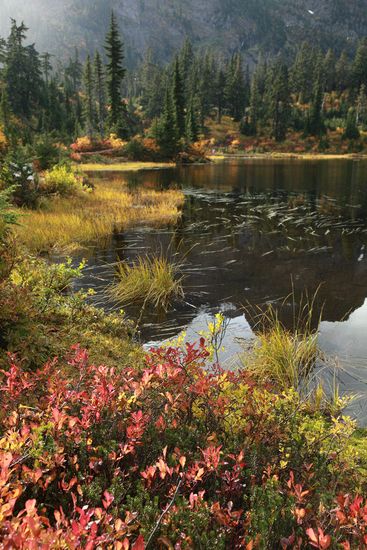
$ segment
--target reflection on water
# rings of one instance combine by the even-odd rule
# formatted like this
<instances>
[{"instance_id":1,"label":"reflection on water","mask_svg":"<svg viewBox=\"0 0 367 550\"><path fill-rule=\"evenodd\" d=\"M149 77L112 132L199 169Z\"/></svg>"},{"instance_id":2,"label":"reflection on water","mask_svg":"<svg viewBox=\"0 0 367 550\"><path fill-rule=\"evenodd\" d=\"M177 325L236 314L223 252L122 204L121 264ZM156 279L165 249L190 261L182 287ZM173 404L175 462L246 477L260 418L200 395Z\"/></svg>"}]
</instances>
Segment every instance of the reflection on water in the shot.
<instances>
[{"instance_id":1,"label":"reflection on water","mask_svg":"<svg viewBox=\"0 0 367 550\"><path fill-rule=\"evenodd\" d=\"M163 251L170 257L182 262L186 302L176 304L165 317L157 312L146 312L142 329L143 341L161 341L174 336L187 326L192 337L206 324L207 316L225 308L231 320L227 342L228 355L239 348L235 337L246 337L252 332L243 315L243 304L264 307L267 303L281 304L293 287L296 297L305 292L312 296L319 287L315 307L315 319L323 310L320 343L326 351L339 356L351 376L343 375L343 381L351 388L355 383L361 390L361 383L355 381L367 379L367 340L364 336L367 324L367 162L346 160L298 161L292 160L238 160L225 163L118 175L105 174L100 177L117 177L134 189L142 185L162 189L174 186L184 189L186 198L181 219L174 228L152 229L143 226L114 237L108 249L94 251L81 284L95 287L97 291L96 302L106 305L103 288L114 279L111 264L120 259L132 260L142 254ZM279 309L282 320L291 326L293 315L292 303L288 303ZM127 311L133 317L137 312L132 308Z\"/></svg>"}]
</instances>

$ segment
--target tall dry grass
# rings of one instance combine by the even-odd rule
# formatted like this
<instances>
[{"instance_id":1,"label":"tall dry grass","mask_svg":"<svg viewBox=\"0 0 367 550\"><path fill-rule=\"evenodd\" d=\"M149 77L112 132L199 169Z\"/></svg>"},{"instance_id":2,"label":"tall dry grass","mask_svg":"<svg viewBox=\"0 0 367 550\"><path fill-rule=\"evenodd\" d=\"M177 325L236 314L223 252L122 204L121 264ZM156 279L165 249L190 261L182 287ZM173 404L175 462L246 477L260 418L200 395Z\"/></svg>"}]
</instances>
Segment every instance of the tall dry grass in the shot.
<instances>
[{"instance_id":1,"label":"tall dry grass","mask_svg":"<svg viewBox=\"0 0 367 550\"><path fill-rule=\"evenodd\" d=\"M173 299L183 297L182 278L178 274L178 266L162 256L149 258L151 257L141 257L131 264L124 262L120 262L117 266L116 270L117 282L112 285L109 290L111 297L123 305L128 305L134 303L141 303L145 305L149 304L156 308L168 309Z\"/></svg>"},{"instance_id":2,"label":"tall dry grass","mask_svg":"<svg viewBox=\"0 0 367 550\"><path fill-rule=\"evenodd\" d=\"M180 215L180 207L183 203L184 199L182 192L175 190L160 191L148 190L129 191L124 184L115 180L108 182L98 182L92 192L80 192L68 198L55 198L49 201L44 208L36 210L22 210L18 234L19 238L30 251L39 253L53 249L67 249L83 244L107 241L114 232L118 232L130 226L141 223L160 224L174 223Z\"/></svg>"}]
</instances>

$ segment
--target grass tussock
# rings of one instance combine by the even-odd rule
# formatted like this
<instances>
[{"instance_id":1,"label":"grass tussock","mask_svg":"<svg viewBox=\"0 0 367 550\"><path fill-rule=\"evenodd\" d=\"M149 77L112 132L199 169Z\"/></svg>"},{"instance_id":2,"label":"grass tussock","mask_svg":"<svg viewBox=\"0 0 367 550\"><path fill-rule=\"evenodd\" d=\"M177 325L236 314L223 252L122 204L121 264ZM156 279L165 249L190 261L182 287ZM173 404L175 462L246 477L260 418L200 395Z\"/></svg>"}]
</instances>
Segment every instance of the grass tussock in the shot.
<instances>
[{"instance_id":1,"label":"grass tussock","mask_svg":"<svg viewBox=\"0 0 367 550\"><path fill-rule=\"evenodd\" d=\"M44 208L36 210L23 209L21 213L20 226L17 231L19 238L28 249L33 252L39 252L48 251L53 248L60 249L68 249L80 245L108 240L113 233L142 222L157 225L175 222L180 214L180 207L184 200L182 192L175 190L160 191L148 190L141 190L131 193L121 182L115 181L108 182L98 182L92 192L81 192L74 196L67 198L60 197L50 200Z\"/></svg>"},{"instance_id":2,"label":"grass tussock","mask_svg":"<svg viewBox=\"0 0 367 550\"><path fill-rule=\"evenodd\" d=\"M146 257L142 257L131 264L124 262L120 262L117 267L116 272L118 281L110 287L110 294L113 299L124 305L128 305L134 303L148 304L158 308L168 309L173 300L183 297L182 279L178 275L178 266L162 256L152 258Z\"/></svg>"},{"instance_id":3,"label":"grass tussock","mask_svg":"<svg viewBox=\"0 0 367 550\"><path fill-rule=\"evenodd\" d=\"M294 318L294 325L292 330L288 330L279 319L277 312L271 305L265 313L261 313L257 323L256 338L253 348L246 358L246 367L256 375L268 380L281 391L293 388L300 392L302 388L307 389L312 377L318 360L322 355L318 345L318 330L312 328L313 304L305 304L300 310L299 316Z\"/></svg>"}]
</instances>

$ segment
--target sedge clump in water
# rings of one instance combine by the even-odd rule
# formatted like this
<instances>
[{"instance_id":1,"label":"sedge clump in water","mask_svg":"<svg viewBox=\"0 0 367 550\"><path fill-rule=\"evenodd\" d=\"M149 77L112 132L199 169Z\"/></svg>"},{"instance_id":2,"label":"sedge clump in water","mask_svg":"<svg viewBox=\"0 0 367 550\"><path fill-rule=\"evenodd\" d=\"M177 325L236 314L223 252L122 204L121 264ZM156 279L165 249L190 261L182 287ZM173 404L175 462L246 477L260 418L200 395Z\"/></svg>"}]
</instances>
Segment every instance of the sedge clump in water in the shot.
<instances>
[{"instance_id":1,"label":"sedge clump in water","mask_svg":"<svg viewBox=\"0 0 367 550\"><path fill-rule=\"evenodd\" d=\"M142 257L131 264L124 261L118 264L116 270L117 282L110 286L109 292L112 299L123 305L139 304L148 305L167 311L173 301L184 296L182 284L182 277L178 275L179 267L177 264L171 262L162 256L157 257Z\"/></svg>"}]
</instances>

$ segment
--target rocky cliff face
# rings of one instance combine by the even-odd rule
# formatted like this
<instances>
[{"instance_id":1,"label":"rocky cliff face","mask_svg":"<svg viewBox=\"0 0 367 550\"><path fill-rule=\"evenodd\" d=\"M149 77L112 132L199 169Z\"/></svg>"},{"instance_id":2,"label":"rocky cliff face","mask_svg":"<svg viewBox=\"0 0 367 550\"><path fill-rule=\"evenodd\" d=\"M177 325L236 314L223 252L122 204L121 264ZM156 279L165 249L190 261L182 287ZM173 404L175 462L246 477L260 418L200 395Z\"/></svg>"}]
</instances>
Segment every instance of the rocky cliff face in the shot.
<instances>
[{"instance_id":1,"label":"rocky cliff face","mask_svg":"<svg viewBox=\"0 0 367 550\"><path fill-rule=\"evenodd\" d=\"M281 51L290 55L298 43L305 39L319 44L324 48L331 47L352 49L359 36L367 35L367 0L33 0L29 3L22 0L0 0L0 35L5 35L9 25L9 18L24 19L31 29L30 38L37 41L38 48L65 57L76 45L82 50L93 49L101 44L107 28L110 9L114 9L119 18L125 40L129 62L134 63L149 47L153 49L158 59L165 61L171 57L173 51L181 45L185 37L189 36L194 43L226 55L241 49L249 60L255 59L260 48L273 55Z\"/></svg>"}]
</instances>

